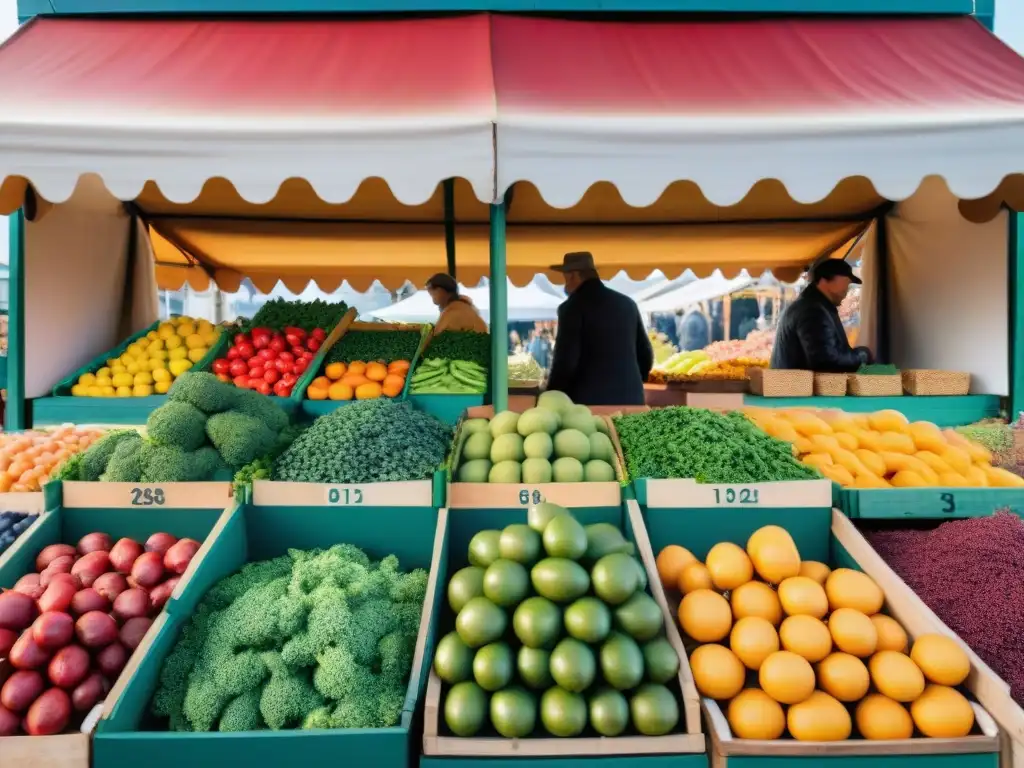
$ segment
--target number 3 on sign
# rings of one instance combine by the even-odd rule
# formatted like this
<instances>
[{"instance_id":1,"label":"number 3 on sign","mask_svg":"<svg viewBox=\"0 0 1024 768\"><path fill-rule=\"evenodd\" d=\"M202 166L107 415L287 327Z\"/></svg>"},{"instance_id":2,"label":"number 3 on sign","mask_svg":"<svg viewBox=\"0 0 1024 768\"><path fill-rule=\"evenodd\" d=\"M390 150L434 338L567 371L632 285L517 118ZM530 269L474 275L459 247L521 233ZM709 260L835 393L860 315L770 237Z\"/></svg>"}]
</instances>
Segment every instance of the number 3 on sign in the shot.
<instances>
[{"instance_id":1,"label":"number 3 on sign","mask_svg":"<svg viewBox=\"0 0 1024 768\"><path fill-rule=\"evenodd\" d=\"M522 505L528 505L532 503L534 505L542 503L544 500L543 496L539 490L533 490L532 493L526 489L522 489L519 494L519 500Z\"/></svg>"},{"instance_id":2,"label":"number 3 on sign","mask_svg":"<svg viewBox=\"0 0 1024 768\"><path fill-rule=\"evenodd\" d=\"M136 506L144 506L163 505L165 502L165 497L163 489L157 488L132 488L130 492L132 497L131 505Z\"/></svg>"},{"instance_id":3,"label":"number 3 on sign","mask_svg":"<svg viewBox=\"0 0 1024 768\"><path fill-rule=\"evenodd\" d=\"M358 505L363 503L363 493L361 489L357 488L353 489L345 488L331 488L328 492L328 502L331 504L354 505Z\"/></svg>"},{"instance_id":4,"label":"number 3 on sign","mask_svg":"<svg viewBox=\"0 0 1024 768\"><path fill-rule=\"evenodd\" d=\"M955 497L953 493L940 493L940 500L942 504L941 512L945 514L953 514L956 510Z\"/></svg>"}]
</instances>

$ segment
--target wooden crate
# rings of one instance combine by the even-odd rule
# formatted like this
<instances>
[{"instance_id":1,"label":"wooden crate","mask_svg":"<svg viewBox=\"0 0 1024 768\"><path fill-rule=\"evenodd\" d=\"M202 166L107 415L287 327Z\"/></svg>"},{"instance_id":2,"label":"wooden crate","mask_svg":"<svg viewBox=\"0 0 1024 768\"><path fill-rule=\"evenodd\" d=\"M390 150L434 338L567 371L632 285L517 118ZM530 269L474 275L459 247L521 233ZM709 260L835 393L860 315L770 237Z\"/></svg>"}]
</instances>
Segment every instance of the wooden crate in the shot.
<instances>
[{"instance_id":1,"label":"wooden crate","mask_svg":"<svg viewBox=\"0 0 1024 768\"><path fill-rule=\"evenodd\" d=\"M429 674L424 715L423 738L423 755L428 756L460 758L590 758L628 755L639 756L700 754L705 752L705 740L701 728L699 700L680 637L661 591L653 554L643 529L643 521L637 506L626 506L624 520L624 533L631 534L647 573L651 593L661 608L665 621L666 636L680 658L680 669L677 680L681 697L680 718L680 732L658 737L633 736L564 738L536 736L520 739L487 736L463 738L446 734L441 724L443 719L442 683L431 667ZM439 516L438 531L450 527L450 515L460 513L443 509ZM451 543L449 538L449 569L454 571L458 561L452 564ZM491 514L517 514L511 510L490 510ZM434 626L433 634L441 637L441 630ZM543 728L538 719L537 732L543 734ZM481 528L492 523L489 519ZM588 518L585 522L597 522Z\"/></svg>"}]
</instances>

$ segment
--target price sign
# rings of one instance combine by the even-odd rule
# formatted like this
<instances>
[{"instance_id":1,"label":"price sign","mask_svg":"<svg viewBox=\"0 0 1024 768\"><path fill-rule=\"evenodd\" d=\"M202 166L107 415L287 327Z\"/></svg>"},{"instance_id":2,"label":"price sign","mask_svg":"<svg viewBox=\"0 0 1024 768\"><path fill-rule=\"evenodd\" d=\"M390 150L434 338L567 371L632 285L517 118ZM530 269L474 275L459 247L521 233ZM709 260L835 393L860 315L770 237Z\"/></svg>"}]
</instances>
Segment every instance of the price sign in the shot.
<instances>
[{"instance_id":1,"label":"price sign","mask_svg":"<svg viewBox=\"0 0 1024 768\"><path fill-rule=\"evenodd\" d=\"M954 494L950 492L943 492L939 494L940 504L940 511L944 514L955 514L957 510L956 499Z\"/></svg>"},{"instance_id":2,"label":"price sign","mask_svg":"<svg viewBox=\"0 0 1024 768\"><path fill-rule=\"evenodd\" d=\"M519 493L519 501L521 505L536 505L545 501L544 497L540 490L536 489L531 490L527 489L522 489Z\"/></svg>"},{"instance_id":3,"label":"price sign","mask_svg":"<svg viewBox=\"0 0 1024 768\"><path fill-rule=\"evenodd\" d=\"M164 506L166 499L165 494L163 489L158 487L134 487L130 489L131 502L129 503L133 506Z\"/></svg>"},{"instance_id":4,"label":"price sign","mask_svg":"<svg viewBox=\"0 0 1024 768\"><path fill-rule=\"evenodd\" d=\"M329 487L327 493L327 500L330 505L342 505L346 506L363 504L364 500L363 490L358 487Z\"/></svg>"},{"instance_id":5,"label":"price sign","mask_svg":"<svg viewBox=\"0 0 1024 768\"><path fill-rule=\"evenodd\" d=\"M717 487L713 488L716 505L726 504L755 505L759 503L759 489L748 487Z\"/></svg>"}]
</instances>

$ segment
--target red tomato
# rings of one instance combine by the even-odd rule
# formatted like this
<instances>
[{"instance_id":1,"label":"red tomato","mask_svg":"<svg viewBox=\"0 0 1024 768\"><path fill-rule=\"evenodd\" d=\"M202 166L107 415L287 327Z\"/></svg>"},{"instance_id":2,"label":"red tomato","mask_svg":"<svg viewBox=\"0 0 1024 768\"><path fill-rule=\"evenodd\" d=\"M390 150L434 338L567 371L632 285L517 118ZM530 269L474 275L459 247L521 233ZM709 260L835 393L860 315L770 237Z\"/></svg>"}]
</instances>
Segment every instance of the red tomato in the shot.
<instances>
[{"instance_id":1,"label":"red tomato","mask_svg":"<svg viewBox=\"0 0 1024 768\"><path fill-rule=\"evenodd\" d=\"M272 337L274 333L273 329L265 326L258 326L260 327L255 327L251 330L251 334L254 340L258 336Z\"/></svg>"},{"instance_id":2,"label":"red tomato","mask_svg":"<svg viewBox=\"0 0 1024 768\"><path fill-rule=\"evenodd\" d=\"M230 363L226 358L221 358L214 361L212 365L212 369L215 374L224 374L228 373L230 367Z\"/></svg>"},{"instance_id":3,"label":"red tomato","mask_svg":"<svg viewBox=\"0 0 1024 768\"><path fill-rule=\"evenodd\" d=\"M314 353L309 351L305 351L301 357L308 362L313 360L314 356Z\"/></svg>"},{"instance_id":4,"label":"red tomato","mask_svg":"<svg viewBox=\"0 0 1024 768\"><path fill-rule=\"evenodd\" d=\"M289 362L293 362L296 356L290 351L285 350L278 353L278 359L283 360Z\"/></svg>"},{"instance_id":5,"label":"red tomato","mask_svg":"<svg viewBox=\"0 0 1024 768\"><path fill-rule=\"evenodd\" d=\"M244 344L251 344L251 339L248 335L243 333L240 333L234 336L234 343L236 346Z\"/></svg>"},{"instance_id":6,"label":"red tomato","mask_svg":"<svg viewBox=\"0 0 1024 768\"><path fill-rule=\"evenodd\" d=\"M271 340L269 335L266 336L262 335L254 335L253 341L253 345L256 350L261 350L267 348L269 345Z\"/></svg>"},{"instance_id":7,"label":"red tomato","mask_svg":"<svg viewBox=\"0 0 1024 768\"><path fill-rule=\"evenodd\" d=\"M271 384L273 384L280 380L281 374L276 368L267 368L263 376L264 380Z\"/></svg>"},{"instance_id":8,"label":"red tomato","mask_svg":"<svg viewBox=\"0 0 1024 768\"><path fill-rule=\"evenodd\" d=\"M244 360L250 359L256 352L252 344L241 344L236 347L238 352L238 357Z\"/></svg>"},{"instance_id":9,"label":"red tomato","mask_svg":"<svg viewBox=\"0 0 1024 768\"><path fill-rule=\"evenodd\" d=\"M259 386L264 383L262 377L250 377L248 380L248 388L254 390L259 391Z\"/></svg>"},{"instance_id":10,"label":"red tomato","mask_svg":"<svg viewBox=\"0 0 1024 768\"><path fill-rule=\"evenodd\" d=\"M277 353L285 351L287 347L284 340L280 337L276 337L271 340L269 344L269 348Z\"/></svg>"},{"instance_id":11,"label":"red tomato","mask_svg":"<svg viewBox=\"0 0 1024 768\"><path fill-rule=\"evenodd\" d=\"M253 358L250 364L248 375L252 378L262 378L267 366L262 365L262 361L257 362L259 358Z\"/></svg>"},{"instance_id":12,"label":"red tomato","mask_svg":"<svg viewBox=\"0 0 1024 768\"><path fill-rule=\"evenodd\" d=\"M321 342L326 338L326 332L321 328L317 328L312 331L311 336Z\"/></svg>"},{"instance_id":13,"label":"red tomato","mask_svg":"<svg viewBox=\"0 0 1024 768\"><path fill-rule=\"evenodd\" d=\"M242 375L234 377L233 382L235 385L237 387L245 389L249 388L249 384L250 378L246 375Z\"/></svg>"},{"instance_id":14,"label":"red tomato","mask_svg":"<svg viewBox=\"0 0 1024 768\"><path fill-rule=\"evenodd\" d=\"M273 387L273 392L276 396L283 397L289 397L293 387L285 383L283 379L276 382Z\"/></svg>"},{"instance_id":15,"label":"red tomato","mask_svg":"<svg viewBox=\"0 0 1024 768\"><path fill-rule=\"evenodd\" d=\"M230 376L226 374L216 374L217 378L221 381L226 382L231 382L232 380Z\"/></svg>"},{"instance_id":16,"label":"red tomato","mask_svg":"<svg viewBox=\"0 0 1024 768\"><path fill-rule=\"evenodd\" d=\"M237 347L233 346L228 349L227 358L230 360L239 359L239 353Z\"/></svg>"},{"instance_id":17,"label":"red tomato","mask_svg":"<svg viewBox=\"0 0 1024 768\"><path fill-rule=\"evenodd\" d=\"M263 348L257 353L257 357L265 361L271 361L276 360L277 356L277 352L270 348Z\"/></svg>"},{"instance_id":18,"label":"red tomato","mask_svg":"<svg viewBox=\"0 0 1024 768\"><path fill-rule=\"evenodd\" d=\"M301 345L303 341L304 336L301 336L293 332L289 332L285 334L285 340L289 347L293 347Z\"/></svg>"},{"instance_id":19,"label":"red tomato","mask_svg":"<svg viewBox=\"0 0 1024 768\"><path fill-rule=\"evenodd\" d=\"M305 358L301 358L296 360L293 366L294 373L300 375L308 368L309 361Z\"/></svg>"},{"instance_id":20,"label":"red tomato","mask_svg":"<svg viewBox=\"0 0 1024 768\"><path fill-rule=\"evenodd\" d=\"M294 368L293 362L280 358L274 361L275 369L280 373L290 373Z\"/></svg>"},{"instance_id":21,"label":"red tomato","mask_svg":"<svg viewBox=\"0 0 1024 768\"><path fill-rule=\"evenodd\" d=\"M304 347L300 346L296 346L291 349L291 353L294 358L299 358L307 351Z\"/></svg>"},{"instance_id":22,"label":"red tomato","mask_svg":"<svg viewBox=\"0 0 1024 768\"><path fill-rule=\"evenodd\" d=\"M272 385L264 380L252 380L255 382L252 388L264 395L268 395L269 396L272 392Z\"/></svg>"},{"instance_id":23,"label":"red tomato","mask_svg":"<svg viewBox=\"0 0 1024 768\"><path fill-rule=\"evenodd\" d=\"M233 378L248 374L248 366L242 359L237 359L232 362L229 367L229 373Z\"/></svg>"},{"instance_id":24,"label":"red tomato","mask_svg":"<svg viewBox=\"0 0 1024 768\"><path fill-rule=\"evenodd\" d=\"M297 376L292 373L284 373L281 378L281 381L285 383L288 387L293 387L297 380Z\"/></svg>"},{"instance_id":25,"label":"red tomato","mask_svg":"<svg viewBox=\"0 0 1024 768\"><path fill-rule=\"evenodd\" d=\"M301 328L292 326L286 326L283 330L285 334L292 334L304 339L307 334L305 330Z\"/></svg>"},{"instance_id":26,"label":"red tomato","mask_svg":"<svg viewBox=\"0 0 1024 768\"><path fill-rule=\"evenodd\" d=\"M306 341L306 345L308 350L314 352L318 351L321 345L322 341L314 336Z\"/></svg>"}]
</instances>

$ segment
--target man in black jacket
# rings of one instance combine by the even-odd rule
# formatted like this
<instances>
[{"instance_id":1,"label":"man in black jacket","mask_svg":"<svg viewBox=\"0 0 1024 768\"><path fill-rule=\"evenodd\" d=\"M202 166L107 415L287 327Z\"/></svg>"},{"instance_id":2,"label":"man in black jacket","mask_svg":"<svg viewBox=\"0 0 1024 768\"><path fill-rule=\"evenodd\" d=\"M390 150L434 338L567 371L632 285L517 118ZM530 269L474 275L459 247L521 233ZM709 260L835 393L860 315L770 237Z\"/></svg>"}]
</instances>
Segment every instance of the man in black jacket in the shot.
<instances>
[{"instance_id":1,"label":"man in black jacket","mask_svg":"<svg viewBox=\"0 0 1024 768\"><path fill-rule=\"evenodd\" d=\"M871 351L864 347L851 348L837 309L848 293L851 284L862 284L848 263L841 259L828 259L813 267L810 283L793 304L786 309L780 320L771 357L771 369L798 369L829 373L853 373L861 366L871 362Z\"/></svg>"},{"instance_id":2,"label":"man in black jacket","mask_svg":"<svg viewBox=\"0 0 1024 768\"><path fill-rule=\"evenodd\" d=\"M602 283L595 268L592 254L588 252L565 253L562 264L550 268L565 275L567 299L558 309L558 325L553 358L547 389L562 391L576 403L587 405L644 405L644 384L653 365L653 350L636 304L629 298L609 288Z\"/></svg>"}]
</instances>

